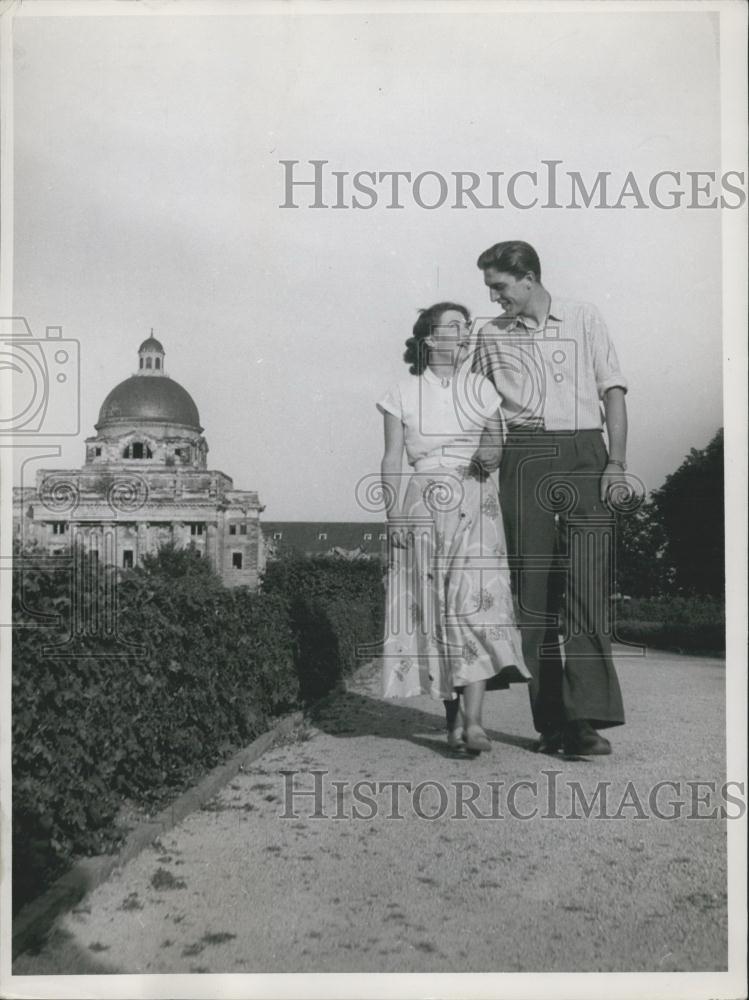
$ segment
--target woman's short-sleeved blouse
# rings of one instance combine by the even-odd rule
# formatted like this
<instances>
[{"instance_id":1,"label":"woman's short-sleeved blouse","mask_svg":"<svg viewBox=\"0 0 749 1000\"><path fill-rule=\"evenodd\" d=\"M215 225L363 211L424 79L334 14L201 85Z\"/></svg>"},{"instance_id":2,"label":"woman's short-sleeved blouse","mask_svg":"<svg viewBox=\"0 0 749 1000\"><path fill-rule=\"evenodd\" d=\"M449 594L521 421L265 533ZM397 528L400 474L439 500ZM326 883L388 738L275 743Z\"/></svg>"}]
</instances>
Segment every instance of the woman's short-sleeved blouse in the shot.
<instances>
[{"instance_id":1,"label":"woman's short-sleeved blouse","mask_svg":"<svg viewBox=\"0 0 749 1000\"><path fill-rule=\"evenodd\" d=\"M492 383L483 376L472 371L469 360L458 371L446 386L428 367L421 376L408 376L392 386L377 404L379 411L393 414L401 420L405 429L405 445L409 464L413 466L426 458L442 460L442 464L453 464L469 460L478 446L480 435L488 420L499 408L501 399Z\"/></svg>"}]
</instances>

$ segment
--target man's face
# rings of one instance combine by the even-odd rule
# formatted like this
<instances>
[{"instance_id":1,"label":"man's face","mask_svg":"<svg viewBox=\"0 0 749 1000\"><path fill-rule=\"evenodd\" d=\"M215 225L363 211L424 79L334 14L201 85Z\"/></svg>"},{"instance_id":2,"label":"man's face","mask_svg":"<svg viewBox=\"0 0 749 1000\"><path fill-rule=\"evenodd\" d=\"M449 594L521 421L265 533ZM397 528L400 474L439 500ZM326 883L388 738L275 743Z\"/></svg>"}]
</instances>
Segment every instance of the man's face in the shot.
<instances>
[{"instance_id":1,"label":"man's face","mask_svg":"<svg viewBox=\"0 0 749 1000\"><path fill-rule=\"evenodd\" d=\"M532 277L528 276L517 279L514 275L491 268L484 270L484 281L490 292L490 298L492 302L498 302L502 307L504 316L515 317L522 315L525 307L530 301L533 283Z\"/></svg>"}]
</instances>

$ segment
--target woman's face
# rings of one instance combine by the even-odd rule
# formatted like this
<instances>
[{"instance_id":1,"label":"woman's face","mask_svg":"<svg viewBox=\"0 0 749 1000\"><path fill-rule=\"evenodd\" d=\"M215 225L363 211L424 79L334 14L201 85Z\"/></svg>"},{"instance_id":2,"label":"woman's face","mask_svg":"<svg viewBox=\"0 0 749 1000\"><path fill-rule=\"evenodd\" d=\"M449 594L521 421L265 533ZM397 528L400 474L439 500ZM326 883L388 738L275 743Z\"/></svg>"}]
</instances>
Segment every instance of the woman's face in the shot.
<instances>
[{"instance_id":1,"label":"woman's face","mask_svg":"<svg viewBox=\"0 0 749 1000\"><path fill-rule=\"evenodd\" d=\"M447 310L440 315L432 328L430 340L432 348L447 353L452 353L456 364L465 358L468 348L470 336L470 325L462 313L457 310Z\"/></svg>"}]
</instances>

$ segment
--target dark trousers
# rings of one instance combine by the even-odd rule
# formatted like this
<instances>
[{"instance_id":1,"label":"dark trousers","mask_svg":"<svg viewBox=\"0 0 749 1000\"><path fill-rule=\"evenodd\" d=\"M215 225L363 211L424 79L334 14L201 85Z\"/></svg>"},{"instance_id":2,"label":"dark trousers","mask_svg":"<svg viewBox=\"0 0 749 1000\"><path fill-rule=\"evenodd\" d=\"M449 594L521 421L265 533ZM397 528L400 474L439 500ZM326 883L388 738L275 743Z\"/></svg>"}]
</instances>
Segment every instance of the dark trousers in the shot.
<instances>
[{"instance_id":1,"label":"dark trousers","mask_svg":"<svg viewBox=\"0 0 749 1000\"><path fill-rule=\"evenodd\" d=\"M597 729L623 724L624 714L621 693L611 655L610 626L611 566L614 532L613 516L600 499L600 478L608 459L601 431L587 430L567 433L511 430L505 443L500 473L501 499L525 662L534 679L529 686L534 724L539 732L560 729L565 722L586 719Z\"/></svg>"}]
</instances>

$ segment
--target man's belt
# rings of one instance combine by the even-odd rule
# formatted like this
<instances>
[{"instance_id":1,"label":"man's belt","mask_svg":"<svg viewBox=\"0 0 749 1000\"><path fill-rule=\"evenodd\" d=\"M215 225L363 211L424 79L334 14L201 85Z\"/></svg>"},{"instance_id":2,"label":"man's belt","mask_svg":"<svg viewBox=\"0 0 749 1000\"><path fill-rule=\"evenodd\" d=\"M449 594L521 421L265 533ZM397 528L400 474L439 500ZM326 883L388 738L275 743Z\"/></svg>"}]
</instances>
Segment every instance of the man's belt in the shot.
<instances>
[{"instance_id":1,"label":"man's belt","mask_svg":"<svg viewBox=\"0 0 749 1000\"><path fill-rule=\"evenodd\" d=\"M507 429L511 432L532 432L545 430L545 423L543 418L535 418L509 424Z\"/></svg>"},{"instance_id":2,"label":"man's belt","mask_svg":"<svg viewBox=\"0 0 749 1000\"><path fill-rule=\"evenodd\" d=\"M557 434L570 435L579 432L590 432L588 431L602 432L602 427L598 427L559 429L547 429L543 419L538 419L508 424L508 433L533 433L544 432L552 434Z\"/></svg>"}]
</instances>

